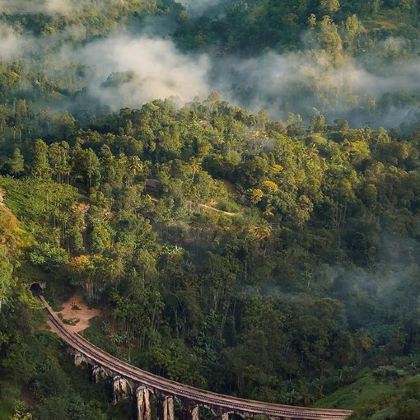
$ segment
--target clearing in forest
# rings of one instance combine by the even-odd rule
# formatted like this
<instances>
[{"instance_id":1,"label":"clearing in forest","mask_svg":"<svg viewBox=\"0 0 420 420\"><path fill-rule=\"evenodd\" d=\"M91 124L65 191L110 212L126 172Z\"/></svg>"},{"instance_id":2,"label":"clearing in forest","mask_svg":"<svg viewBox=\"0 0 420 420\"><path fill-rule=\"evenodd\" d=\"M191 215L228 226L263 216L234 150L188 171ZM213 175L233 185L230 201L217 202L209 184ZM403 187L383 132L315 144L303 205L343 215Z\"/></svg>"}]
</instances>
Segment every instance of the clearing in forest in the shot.
<instances>
[{"instance_id":1,"label":"clearing in forest","mask_svg":"<svg viewBox=\"0 0 420 420\"><path fill-rule=\"evenodd\" d=\"M62 309L58 313L58 315L63 321L67 326L70 331L74 332L79 333L83 331L89 327L91 319L101 314L100 309L89 308L85 301L79 294L75 294L62 304Z\"/></svg>"}]
</instances>

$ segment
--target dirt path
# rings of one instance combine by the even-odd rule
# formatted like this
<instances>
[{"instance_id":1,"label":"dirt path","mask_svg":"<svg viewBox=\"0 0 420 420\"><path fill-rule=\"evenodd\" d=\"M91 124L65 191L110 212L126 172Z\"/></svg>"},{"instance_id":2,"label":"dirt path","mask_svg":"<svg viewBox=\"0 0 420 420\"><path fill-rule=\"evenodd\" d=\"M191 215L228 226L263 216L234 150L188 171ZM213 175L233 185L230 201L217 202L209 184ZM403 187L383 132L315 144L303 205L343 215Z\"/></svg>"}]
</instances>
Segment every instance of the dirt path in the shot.
<instances>
[{"instance_id":1,"label":"dirt path","mask_svg":"<svg viewBox=\"0 0 420 420\"><path fill-rule=\"evenodd\" d=\"M187 201L187 203L193 206L196 206L203 209L219 213L223 214L230 217L233 217L237 215L237 213L230 212L224 211L208 205L204 204L197 204L190 201Z\"/></svg>"},{"instance_id":2,"label":"dirt path","mask_svg":"<svg viewBox=\"0 0 420 420\"><path fill-rule=\"evenodd\" d=\"M83 299L78 293L69 299L62 305L62 309L58 312L58 316L61 318L68 328L70 330L74 332L81 332L89 327L91 319L101 314L100 309L93 309L89 308Z\"/></svg>"},{"instance_id":3,"label":"dirt path","mask_svg":"<svg viewBox=\"0 0 420 420\"><path fill-rule=\"evenodd\" d=\"M229 212L222 210L216 208L210 205L206 204L196 203L192 201L186 201L187 204L192 207L197 207L206 210L215 212L226 215L226 216L233 217L237 215L237 213ZM148 190L152 193L157 191L159 188L161 184L159 180L155 179L146 179L145 184L146 191ZM158 202L159 200L153 196L151 197L153 202Z\"/></svg>"},{"instance_id":4,"label":"dirt path","mask_svg":"<svg viewBox=\"0 0 420 420\"><path fill-rule=\"evenodd\" d=\"M224 211L208 205L198 203L198 204L188 200L187 202L186 200L187 205L191 206L192 207L197 207L202 209L211 211L226 215L226 216L233 217L237 215L239 213L236 213ZM160 202L157 198L151 197L151 200L156 203Z\"/></svg>"}]
</instances>

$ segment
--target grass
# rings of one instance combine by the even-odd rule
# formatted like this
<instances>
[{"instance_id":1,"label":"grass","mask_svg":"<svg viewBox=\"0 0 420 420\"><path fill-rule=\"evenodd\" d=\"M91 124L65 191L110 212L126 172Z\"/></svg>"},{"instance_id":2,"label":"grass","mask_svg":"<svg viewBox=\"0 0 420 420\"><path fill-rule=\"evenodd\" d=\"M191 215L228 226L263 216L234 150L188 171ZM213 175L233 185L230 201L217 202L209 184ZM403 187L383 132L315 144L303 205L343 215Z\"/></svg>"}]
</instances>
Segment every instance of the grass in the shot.
<instances>
[{"instance_id":1,"label":"grass","mask_svg":"<svg viewBox=\"0 0 420 420\"><path fill-rule=\"evenodd\" d=\"M365 374L352 384L345 386L328 396L319 401L315 406L325 408L337 408L350 409L354 410L354 418L363 420L368 419L376 420L393 419L405 419L416 420L420 419L420 375L414 375L406 374L398 379L384 378L379 379L371 372Z\"/></svg>"},{"instance_id":2,"label":"grass","mask_svg":"<svg viewBox=\"0 0 420 420\"><path fill-rule=\"evenodd\" d=\"M335 392L317 402L316 406L322 408L332 408L355 409L359 409L376 400L384 397L393 390L392 384L378 382L371 373L364 375L355 382L341 388Z\"/></svg>"},{"instance_id":3,"label":"grass","mask_svg":"<svg viewBox=\"0 0 420 420\"><path fill-rule=\"evenodd\" d=\"M5 203L10 210L15 214L17 218L23 222L27 222L32 228L39 224L45 230L46 215L56 213L59 218L61 211L68 211L72 204L80 198L75 188L68 185L62 185L52 182L43 182L31 179L22 179L18 180L8 177L0 176L0 186L5 192Z\"/></svg>"},{"instance_id":4,"label":"grass","mask_svg":"<svg viewBox=\"0 0 420 420\"><path fill-rule=\"evenodd\" d=\"M231 200L225 199L219 199L217 203L216 208L223 211L229 212L236 213L240 211L240 207L238 204Z\"/></svg>"}]
</instances>

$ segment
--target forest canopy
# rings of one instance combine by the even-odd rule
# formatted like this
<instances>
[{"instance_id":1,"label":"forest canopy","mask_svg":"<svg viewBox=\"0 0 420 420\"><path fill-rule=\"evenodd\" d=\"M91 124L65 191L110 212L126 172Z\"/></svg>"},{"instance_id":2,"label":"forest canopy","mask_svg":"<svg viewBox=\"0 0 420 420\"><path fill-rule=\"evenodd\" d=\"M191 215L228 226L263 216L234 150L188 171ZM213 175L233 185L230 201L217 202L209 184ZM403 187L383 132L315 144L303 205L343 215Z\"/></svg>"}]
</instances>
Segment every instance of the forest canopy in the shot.
<instances>
[{"instance_id":1,"label":"forest canopy","mask_svg":"<svg viewBox=\"0 0 420 420\"><path fill-rule=\"evenodd\" d=\"M354 419L417 419L420 412L420 249L419 2L414 0L284 0L222 0L216 1L120 0L0 0L0 419L127 419L127 406L108 407L104 387L89 385L86 372L73 369L60 341L42 327L45 321L39 302L28 291L33 282L46 283L46 298L56 308L76 292L102 313L83 334L93 342L126 361L168 378L218 392L278 403L355 409Z\"/></svg>"}]
</instances>

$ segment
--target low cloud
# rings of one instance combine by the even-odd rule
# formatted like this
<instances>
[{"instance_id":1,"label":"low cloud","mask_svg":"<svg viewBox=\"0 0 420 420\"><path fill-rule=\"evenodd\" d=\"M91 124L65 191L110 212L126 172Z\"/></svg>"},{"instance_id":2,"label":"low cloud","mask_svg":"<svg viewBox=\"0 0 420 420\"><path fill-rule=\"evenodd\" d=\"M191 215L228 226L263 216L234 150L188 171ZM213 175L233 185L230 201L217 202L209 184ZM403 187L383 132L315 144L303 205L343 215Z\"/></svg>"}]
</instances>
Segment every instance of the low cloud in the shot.
<instances>
[{"instance_id":1,"label":"low cloud","mask_svg":"<svg viewBox=\"0 0 420 420\"><path fill-rule=\"evenodd\" d=\"M379 123L383 122L386 126L399 126L413 109L399 106L397 100L395 104L391 102L384 108L384 99L405 94L420 94L418 75L420 71L420 60L416 59L392 65L380 65L381 72L375 73L350 58L337 65L332 65L327 55L321 52L302 52L282 55L271 53L248 59L227 58L217 63L212 72L213 85L231 101L255 110L266 109L273 117L284 118L288 112L297 112L307 116L313 114L315 108L326 114L331 119L342 117L349 118L356 124Z\"/></svg>"},{"instance_id":2,"label":"low cloud","mask_svg":"<svg viewBox=\"0 0 420 420\"><path fill-rule=\"evenodd\" d=\"M210 10L218 10L219 6L223 6L232 2L229 0L174 0L178 3L181 4L190 12L195 16L204 14Z\"/></svg>"},{"instance_id":3,"label":"low cloud","mask_svg":"<svg viewBox=\"0 0 420 420\"><path fill-rule=\"evenodd\" d=\"M60 14L65 15L71 12L73 6L71 0L34 0L30 1L26 0L0 0L0 8L7 13L12 13L31 14L35 13L52 14Z\"/></svg>"},{"instance_id":4,"label":"low cloud","mask_svg":"<svg viewBox=\"0 0 420 420\"><path fill-rule=\"evenodd\" d=\"M204 97L208 92L207 75L209 71L210 63L207 56L190 56L180 53L171 41L144 37L134 39L127 36L115 36L89 44L76 52L75 60L90 68L90 79L87 87L90 94L98 98L102 104L107 105L114 110L127 106L136 107L154 99L173 97L183 103L192 100L196 97Z\"/></svg>"},{"instance_id":5,"label":"low cloud","mask_svg":"<svg viewBox=\"0 0 420 420\"><path fill-rule=\"evenodd\" d=\"M274 118L286 119L288 112L301 113L307 120L316 112L322 112L331 121L337 118L347 118L352 124L394 127L418 121L418 114L420 59L414 58L386 64L378 59L371 57L365 59L369 66L350 58L345 59L333 65L329 56L321 51L307 51L280 55L272 52L246 59L237 57L219 57L203 54L189 54L179 51L169 36L166 40L153 34L138 36L126 34L112 34L108 37L84 44L86 32L82 26L71 25L58 34L47 34L36 38L28 34L21 34L5 24L0 24L0 59L5 60L20 58L28 59L30 65L36 60L41 60L41 65L48 78L65 89L69 89L68 80L72 81L70 92L84 91L93 99L115 111L123 107L139 107L150 100L174 97L182 103L205 97L213 90L218 90L224 99L253 111L266 110ZM404 40L393 39L382 43L384 50L394 49L404 44ZM86 106L91 106L92 102L86 101Z\"/></svg>"},{"instance_id":6,"label":"low cloud","mask_svg":"<svg viewBox=\"0 0 420 420\"><path fill-rule=\"evenodd\" d=\"M373 269L369 270L358 267L350 268L325 266L321 268L325 280L332 292L332 296L343 302L346 306L351 326L356 329L376 325L393 324L397 320L407 320L407 313L415 314L420 304L420 289L418 281L420 273L419 259L420 253L419 243L413 239L405 239L392 235L383 235L379 249L378 261ZM386 334L391 332L381 328L381 330L373 329L375 333Z\"/></svg>"},{"instance_id":7,"label":"low cloud","mask_svg":"<svg viewBox=\"0 0 420 420\"><path fill-rule=\"evenodd\" d=\"M0 59L6 61L22 55L25 53L27 45L28 45L24 38L19 34L11 27L5 24L0 23Z\"/></svg>"},{"instance_id":8,"label":"low cloud","mask_svg":"<svg viewBox=\"0 0 420 420\"><path fill-rule=\"evenodd\" d=\"M90 93L113 110L126 106L137 107L148 101L158 98L177 97L182 104L197 97L203 98L213 90L219 90L225 99L255 111L266 109L274 118L286 118L288 112L298 112L307 117L313 115L315 108L327 115L330 120L343 117L358 125L375 124L389 127L398 126L413 114L413 108L399 105L392 100L384 107L382 103L384 98L401 95L407 92L420 94L417 76L420 70L420 59L381 67L381 73L375 73L350 58L337 65L332 65L328 56L321 52L305 52L280 55L271 53L248 59L230 57L221 59L205 55L190 55L180 52L170 40L146 37L132 37L125 35L112 37L91 43L77 51L76 59L92 70L87 86Z\"/></svg>"}]
</instances>

